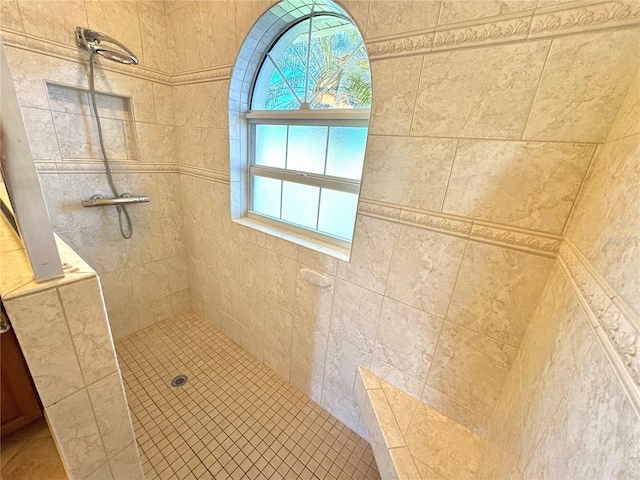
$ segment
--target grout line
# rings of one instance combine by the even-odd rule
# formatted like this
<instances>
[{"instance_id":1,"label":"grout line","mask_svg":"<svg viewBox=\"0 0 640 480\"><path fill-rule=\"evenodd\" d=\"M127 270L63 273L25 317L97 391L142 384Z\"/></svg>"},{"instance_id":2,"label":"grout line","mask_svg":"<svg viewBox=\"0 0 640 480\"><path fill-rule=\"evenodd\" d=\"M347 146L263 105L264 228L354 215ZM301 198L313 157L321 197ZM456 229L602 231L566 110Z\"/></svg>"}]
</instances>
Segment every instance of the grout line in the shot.
<instances>
[{"instance_id":1,"label":"grout line","mask_svg":"<svg viewBox=\"0 0 640 480\"><path fill-rule=\"evenodd\" d=\"M536 87L529 106L528 113L521 132L519 139L525 142L524 136L531 117L536 98L538 97L539 90L546 71L547 64L553 45L553 39L549 43L543 64L541 69Z\"/></svg>"},{"instance_id":2,"label":"grout line","mask_svg":"<svg viewBox=\"0 0 640 480\"><path fill-rule=\"evenodd\" d=\"M581 180L575 197L565 219L561 233L564 238L567 234L567 231L575 209L585 190L587 180L594 171L596 160L604 147L604 144L600 144L595 147Z\"/></svg>"},{"instance_id":3,"label":"grout line","mask_svg":"<svg viewBox=\"0 0 640 480\"><path fill-rule=\"evenodd\" d=\"M523 140L519 138L495 137L482 137L460 136L454 137L448 136L426 135L420 135L406 134L402 135L371 132L368 137L382 137L405 138L421 138L438 139L461 140L487 141L513 143L546 143L568 145L598 145L602 142L576 141L549 140L541 139L537 139ZM635 134L631 134L628 136L632 136Z\"/></svg>"},{"instance_id":4,"label":"grout line","mask_svg":"<svg viewBox=\"0 0 640 480\"><path fill-rule=\"evenodd\" d=\"M413 129L414 120L415 120L417 106L418 102L418 98L420 90L420 86L424 69L424 66L426 62L426 58L424 55L421 60L420 74L418 76L417 83L413 97L413 104L411 114L411 120L409 124L408 132L410 137Z\"/></svg>"},{"instance_id":5,"label":"grout line","mask_svg":"<svg viewBox=\"0 0 640 480\"><path fill-rule=\"evenodd\" d=\"M452 158L451 165L447 181L445 188L445 192L444 192L439 212L444 212L444 208L451 180L452 174L455 164L455 159L456 159L460 141L460 139L457 139Z\"/></svg>"}]
</instances>

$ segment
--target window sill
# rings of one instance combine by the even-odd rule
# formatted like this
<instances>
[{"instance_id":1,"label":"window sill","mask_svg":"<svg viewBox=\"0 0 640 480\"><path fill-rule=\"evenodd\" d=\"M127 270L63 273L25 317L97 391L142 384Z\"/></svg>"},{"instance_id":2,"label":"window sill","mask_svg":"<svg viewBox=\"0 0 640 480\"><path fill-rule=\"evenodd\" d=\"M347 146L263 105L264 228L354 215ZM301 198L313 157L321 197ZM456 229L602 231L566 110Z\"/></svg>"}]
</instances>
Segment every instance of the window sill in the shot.
<instances>
[{"instance_id":1,"label":"window sill","mask_svg":"<svg viewBox=\"0 0 640 480\"><path fill-rule=\"evenodd\" d=\"M350 250L330 243L289 230L283 227L278 227L258 220L253 218L243 217L232 221L237 224L281 239L292 243L333 257L343 261L348 262L350 257Z\"/></svg>"}]
</instances>

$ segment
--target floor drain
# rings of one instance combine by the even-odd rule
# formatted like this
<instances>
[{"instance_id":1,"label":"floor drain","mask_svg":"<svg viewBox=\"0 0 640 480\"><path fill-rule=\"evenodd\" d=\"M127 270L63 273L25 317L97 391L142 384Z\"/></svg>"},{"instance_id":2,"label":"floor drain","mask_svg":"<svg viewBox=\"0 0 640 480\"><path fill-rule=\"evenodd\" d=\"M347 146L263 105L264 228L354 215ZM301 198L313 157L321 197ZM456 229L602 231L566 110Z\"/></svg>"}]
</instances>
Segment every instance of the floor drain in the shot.
<instances>
[{"instance_id":1,"label":"floor drain","mask_svg":"<svg viewBox=\"0 0 640 480\"><path fill-rule=\"evenodd\" d=\"M170 383L172 387L180 387L184 386L187 382L189 378L185 375L178 375L172 379Z\"/></svg>"}]
</instances>

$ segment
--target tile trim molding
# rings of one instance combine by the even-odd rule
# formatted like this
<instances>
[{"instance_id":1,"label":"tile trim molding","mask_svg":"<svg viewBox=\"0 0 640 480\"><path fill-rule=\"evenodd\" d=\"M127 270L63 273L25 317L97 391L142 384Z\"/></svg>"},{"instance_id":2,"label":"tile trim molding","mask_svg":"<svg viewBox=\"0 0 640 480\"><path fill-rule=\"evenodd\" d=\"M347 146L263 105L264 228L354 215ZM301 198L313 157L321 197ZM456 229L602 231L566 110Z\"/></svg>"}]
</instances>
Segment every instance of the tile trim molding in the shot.
<instances>
[{"instance_id":1,"label":"tile trim molding","mask_svg":"<svg viewBox=\"0 0 640 480\"><path fill-rule=\"evenodd\" d=\"M446 234L462 238L466 238L516 250L552 258L557 256L563 238L557 235L502 225L484 221L437 212L422 210L396 205L361 199L358 208L358 212L363 215Z\"/></svg>"},{"instance_id":2,"label":"tile trim molding","mask_svg":"<svg viewBox=\"0 0 640 480\"><path fill-rule=\"evenodd\" d=\"M179 173L209 180L225 184L230 184L230 177L229 173L196 167L175 163L165 163L155 164L124 161L115 161L111 163L113 172L134 173ZM105 173L105 169L103 163L99 161L71 162L41 162L35 161L38 173L47 174L57 173L62 174L74 174Z\"/></svg>"},{"instance_id":3,"label":"tile trim molding","mask_svg":"<svg viewBox=\"0 0 640 480\"><path fill-rule=\"evenodd\" d=\"M592 32L598 30L627 27L640 25L640 3L633 0L614 0L600 3L572 3L500 15L457 24L441 25L427 29L393 36L369 38L365 40L370 59L377 60L399 56L414 55L458 49L556 37L569 34ZM230 80L233 65L225 65L194 71L171 74L139 66L135 67L106 64L100 66L107 70L168 85L185 85L204 82ZM1 31L5 45L37 53L44 53L61 59L84 63L85 59L79 56L76 47L48 41L30 34L3 28Z\"/></svg>"},{"instance_id":4,"label":"tile trim molding","mask_svg":"<svg viewBox=\"0 0 640 480\"><path fill-rule=\"evenodd\" d=\"M560 249L558 257L559 264L585 311L600 343L607 354L628 394L636 411L640 416L640 319L624 301L609 285L573 243L569 239L565 239Z\"/></svg>"}]
</instances>

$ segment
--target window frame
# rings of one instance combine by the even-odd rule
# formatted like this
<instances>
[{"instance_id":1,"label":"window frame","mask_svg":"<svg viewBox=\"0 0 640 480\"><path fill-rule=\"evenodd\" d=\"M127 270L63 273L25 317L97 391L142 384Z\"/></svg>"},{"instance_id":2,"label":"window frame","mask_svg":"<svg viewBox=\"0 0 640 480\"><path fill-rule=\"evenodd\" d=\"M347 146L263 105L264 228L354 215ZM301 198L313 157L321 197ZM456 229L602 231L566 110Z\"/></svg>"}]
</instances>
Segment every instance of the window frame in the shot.
<instances>
[{"instance_id":1,"label":"window frame","mask_svg":"<svg viewBox=\"0 0 640 480\"><path fill-rule=\"evenodd\" d=\"M371 108L347 108L321 109L301 108L294 110L257 110L249 109L243 116L247 126L247 150L248 154L247 181L247 217L255 219L343 247L350 248L352 242L315 229L308 228L282 219L262 214L253 210L253 176L258 176L355 194L359 201L362 172L359 179L347 178L260 165L256 165L255 147L256 141L256 125L319 126L327 126L366 127L368 132ZM346 20L356 29L358 28L350 18L333 13L323 12L312 12L287 27L272 43L264 53L251 84L248 106L252 105L259 76L274 46L293 28L304 21L316 16L333 16ZM320 208L320 199L318 199L318 211ZM279 205L282 210L282 197Z\"/></svg>"}]
</instances>

